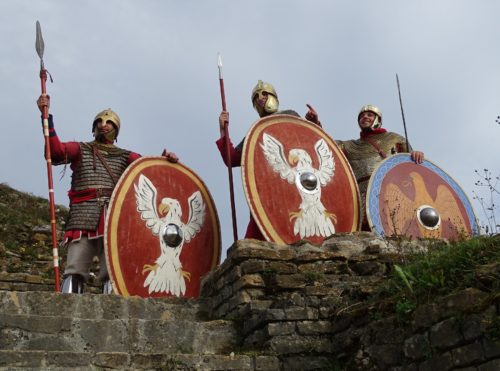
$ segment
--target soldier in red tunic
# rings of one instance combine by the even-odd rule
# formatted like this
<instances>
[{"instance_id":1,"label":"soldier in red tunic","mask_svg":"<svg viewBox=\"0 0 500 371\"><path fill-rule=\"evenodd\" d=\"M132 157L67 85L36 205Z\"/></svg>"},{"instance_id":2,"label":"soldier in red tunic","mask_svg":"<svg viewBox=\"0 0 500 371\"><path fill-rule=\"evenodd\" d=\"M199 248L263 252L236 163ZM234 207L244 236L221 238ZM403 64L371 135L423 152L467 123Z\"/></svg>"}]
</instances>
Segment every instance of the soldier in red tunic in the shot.
<instances>
[{"instance_id":1,"label":"soldier in red tunic","mask_svg":"<svg viewBox=\"0 0 500 371\"><path fill-rule=\"evenodd\" d=\"M103 284L103 293L111 293L112 289L107 270L103 241L106 208L116 183L129 164L141 157L137 153L117 147L114 143L119 133L120 127L120 120L117 114L110 109L106 109L96 115L93 121L92 132L95 139L91 142L61 142L58 137L54 128L53 117L49 114L49 134L51 158L54 165L69 164L72 171L71 189L68 193L70 204L69 216L65 226L65 233L63 245L68 247L67 260L61 289L62 293L82 293L85 283L89 278L89 272L94 256L99 257L100 267L98 278ZM40 110L50 106L50 97L42 94L36 102ZM174 154L164 151L163 154L169 161L176 162L178 157Z\"/></svg>"},{"instance_id":2,"label":"soldier in red tunic","mask_svg":"<svg viewBox=\"0 0 500 371\"><path fill-rule=\"evenodd\" d=\"M358 115L358 125L361 130L359 139L343 141L336 141L346 156L352 168L360 190L363 222L362 226L362 230L370 231L370 228L367 223L365 202L368 183L372 173L375 169L384 159L393 154L405 152L410 153L412 159L417 163L421 163L424 159L424 153L419 151L413 151L411 147L408 148L404 137L396 133L389 132L382 127L382 113L378 107L371 105L365 105L361 109Z\"/></svg>"},{"instance_id":3,"label":"soldier in red tunic","mask_svg":"<svg viewBox=\"0 0 500 371\"><path fill-rule=\"evenodd\" d=\"M285 110L279 111L279 100L275 88L269 83L259 80L257 84L252 91L251 97L254 108L261 118L274 114L287 114L299 117L301 116L294 110ZM229 125L229 113L223 110L219 117L220 138L216 142L218 148L225 164L228 165L228 160L226 154L226 138L224 132L225 125ZM230 141L231 168L241 166L241 159L245 137L243 139L235 148ZM260 240L265 240L256 223L251 214L250 219L246 232L245 238L252 238ZM306 120L310 121L315 124L322 127L315 109L308 105L308 111L305 116Z\"/></svg>"}]
</instances>

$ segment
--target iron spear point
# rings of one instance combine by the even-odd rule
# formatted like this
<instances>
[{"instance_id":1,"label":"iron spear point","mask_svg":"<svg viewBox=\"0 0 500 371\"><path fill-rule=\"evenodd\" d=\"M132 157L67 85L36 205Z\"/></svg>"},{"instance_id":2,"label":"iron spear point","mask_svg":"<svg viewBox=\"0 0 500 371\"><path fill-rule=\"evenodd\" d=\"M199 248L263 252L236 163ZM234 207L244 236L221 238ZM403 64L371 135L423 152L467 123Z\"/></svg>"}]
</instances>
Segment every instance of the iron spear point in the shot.
<instances>
[{"instance_id":1,"label":"iron spear point","mask_svg":"<svg viewBox=\"0 0 500 371\"><path fill-rule=\"evenodd\" d=\"M220 53L218 53L218 65L219 75L219 79L222 79L222 58Z\"/></svg>"},{"instance_id":2,"label":"iron spear point","mask_svg":"<svg viewBox=\"0 0 500 371\"><path fill-rule=\"evenodd\" d=\"M41 64L41 68L42 70L44 65L43 62L44 46L44 42L42 34L40 22L38 20L36 23L36 45L35 43L37 53L40 59Z\"/></svg>"}]
</instances>

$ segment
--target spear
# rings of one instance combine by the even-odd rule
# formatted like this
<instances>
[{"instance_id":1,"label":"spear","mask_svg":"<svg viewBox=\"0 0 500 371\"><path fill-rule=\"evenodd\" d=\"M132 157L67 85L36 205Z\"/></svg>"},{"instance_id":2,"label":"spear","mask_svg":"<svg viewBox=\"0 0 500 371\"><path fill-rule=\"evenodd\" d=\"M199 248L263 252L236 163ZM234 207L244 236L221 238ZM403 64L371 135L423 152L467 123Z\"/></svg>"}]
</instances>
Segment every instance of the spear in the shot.
<instances>
[{"instance_id":1,"label":"spear","mask_svg":"<svg viewBox=\"0 0 500 371\"><path fill-rule=\"evenodd\" d=\"M404 129L406 143L407 151L410 151L409 142L408 138L406 125L404 113L403 108L401 93L399 80L398 75L399 74L396 74L396 78L398 91L400 104Z\"/></svg>"},{"instance_id":2,"label":"spear","mask_svg":"<svg viewBox=\"0 0 500 371\"><path fill-rule=\"evenodd\" d=\"M52 164L50 148L48 117L49 119L48 107L44 106L42 114L43 124L43 130L45 141L45 155L47 166L47 173L49 193L50 217L52 240L52 246L55 283L55 291L60 292L59 264L57 238L55 207L53 183L52 170ZM48 73L44 66L43 58L44 50L44 43L40 24L38 20L36 23L36 49L37 53L40 58L40 74L42 95L46 95L46 82Z\"/></svg>"},{"instance_id":3,"label":"spear","mask_svg":"<svg viewBox=\"0 0 500 371\"><path fill-rule=\"evenodd\" d=\"M224 122L224 132L226 147L226 158L227 162L229 183L232 220L233 234L234 242L236 242L238 238L237 225L235 206L234 194L233 179L231 158L230 141L228 126L228 122ZM218 54L218 66L219 74L220 90L222 105L222 110L226 112L226 102L225 97L224 82L222 72L222 59L220 54Z\"/></svg>"}]
</instances>

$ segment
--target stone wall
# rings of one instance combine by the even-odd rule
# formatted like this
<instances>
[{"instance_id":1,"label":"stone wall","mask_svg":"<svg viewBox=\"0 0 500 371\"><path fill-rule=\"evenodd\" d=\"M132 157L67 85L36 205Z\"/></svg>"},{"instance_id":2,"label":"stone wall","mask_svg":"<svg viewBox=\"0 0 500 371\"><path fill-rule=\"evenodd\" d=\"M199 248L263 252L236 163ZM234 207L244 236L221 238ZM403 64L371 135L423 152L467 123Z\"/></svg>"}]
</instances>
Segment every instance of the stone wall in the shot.
<instances>
[{"instance_id":1,"label":"stone wall","mask_svg":"<svg viewBox=\"0 0 500 371\"><path fill-rule=\"evenodd\" d=\"M500 298L491 301L486 293L476 289L463 290L431 304L418 308L403 321L390 311L380 311L384 304L367 300L377 287L382 283L403 250L414 249L426 249L425 245L413 244L401 246L368 233L338 235L328 240L320 248L304 243L283 247L257 241L240 241L228 251L228 257L221 267L206 277L202 286L202 296L209 298L209 312L212 317L232 319L240 323L244 348L277 354L284 369L345 368L359 370L448 370L465 368L469 370L500 370L500 343L488 337L488 328L500 332Z\"/></svg>"},{"instance_id":2,"label":"stone wall","mask_svg":"<svg viewBox=\"0 0 500 371\"><path fill-rule=\"evenodd\" d=\"M416 370L454 370L481 371L500 370L500 298L491 296L487 286L500 276L500 263L482 270L486 290L471 288L459 291L397 316L394 311L394 303L376 299L374 294L391 272L394 262L404 258L406 252L428 247L420 242L404 243L381 239L370 233L338 234L319 247L303 242L290 246L283 246L252 240L240 240L231 247L224 262L203 279L201 297L196 300L170 298L158 299L126 298L91 294L67 295L32 291L50 289L50 283L27 275L0 275L0 369L29 369L228 370Z\"/></svg>"}]
</instances>

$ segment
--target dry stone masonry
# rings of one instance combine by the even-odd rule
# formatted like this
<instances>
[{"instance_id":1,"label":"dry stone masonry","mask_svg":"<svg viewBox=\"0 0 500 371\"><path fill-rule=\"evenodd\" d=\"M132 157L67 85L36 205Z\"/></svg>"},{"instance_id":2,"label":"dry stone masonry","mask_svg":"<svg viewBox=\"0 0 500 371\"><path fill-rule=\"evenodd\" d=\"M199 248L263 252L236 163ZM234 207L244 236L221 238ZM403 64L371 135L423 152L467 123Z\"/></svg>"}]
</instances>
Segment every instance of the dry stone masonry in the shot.
<instances>
[{"instance_id":1,"label":"dry stone masonry","mask_svg":"<svg viewBox=\"0 0 500 371\"><path fill-rule=\"evenodd\" d=\"M374 294L392 271L394 262L399 261L405 252L427 248L426 243L385 240L370 233L362 232L353 234L338 234L316 247L304 241L287 247L253 240L238 241L228 251L226 261L203 279L200 299L156 299L127 298L91 294L69 295L38 291L50 287L48 282L19 274L14 277L4 274L0 278L0 369L66 369L189 370L407 370L470 370L481 371L500 370L500 298L493 298L486 292L473 288L463 290L418 307L402 319L391 309L394 303L376 302ZM493 265L478 273L486 282L500 272L500 265Z\"/></svg>"}]
</instances>

